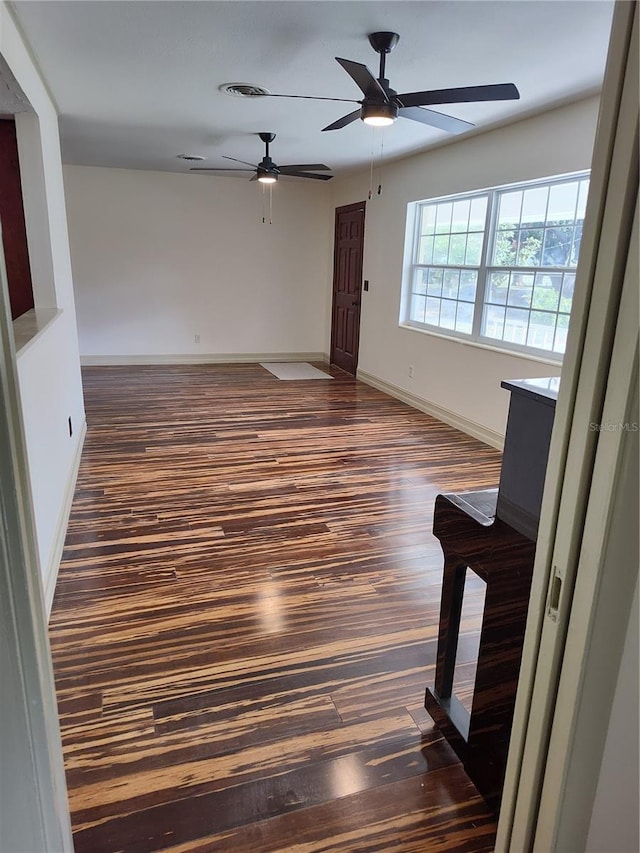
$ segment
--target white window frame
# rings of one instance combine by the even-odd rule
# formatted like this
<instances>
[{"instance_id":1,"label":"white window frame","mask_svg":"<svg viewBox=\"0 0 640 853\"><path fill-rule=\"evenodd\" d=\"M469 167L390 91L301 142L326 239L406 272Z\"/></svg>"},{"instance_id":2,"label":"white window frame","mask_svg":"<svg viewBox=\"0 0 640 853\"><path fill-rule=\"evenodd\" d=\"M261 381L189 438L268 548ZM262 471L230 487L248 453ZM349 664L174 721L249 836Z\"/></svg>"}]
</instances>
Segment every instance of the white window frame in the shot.
<instances>
[{"instance_id":1,"label":"white window frame","mask_svg":"<svg viewBox=\"0 0 640 853\"><path fill-rule=\"evenodd\" d=\"M497 233L498 200L501 193L563 184L590 178L590 170L582 171L492 187L480 190L412 202L408 206L406 260L403 280L401 310L399 323L402 327L483 347L507 351L560 364L563 359L563 353L494 338L482 334L482 322L486 306L485 299L489 276L492 272L499 271L507 273L515 271L524 274L575 274L576 267L521 266L498 266L491 264ZM431 205L476 199L487 198L487 207L482 247L479 265L426 264L418 263L422 209ZM418 269L442 268L477 272L477 282L473 313L472 332L468 333L410 319L414 277ZM559 302L557 310L545 312L563 316Z\"/></svg>"}]
</instances>

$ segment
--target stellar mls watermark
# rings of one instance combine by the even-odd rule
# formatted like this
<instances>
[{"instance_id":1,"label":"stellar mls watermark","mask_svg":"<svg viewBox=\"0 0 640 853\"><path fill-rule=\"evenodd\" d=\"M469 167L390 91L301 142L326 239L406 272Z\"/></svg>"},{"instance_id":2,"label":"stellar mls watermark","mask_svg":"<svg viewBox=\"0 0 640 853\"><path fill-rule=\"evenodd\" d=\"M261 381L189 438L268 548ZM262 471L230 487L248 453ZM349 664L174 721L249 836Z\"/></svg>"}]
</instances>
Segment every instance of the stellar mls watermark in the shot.
<instances>
[{"instance_id":1,"label":"stellar mls watermark","mask_svg":"<svg viewBox=\"0 0 640 853\"><path fill-rule=\"evenodd\" d=\"M596 432L639 432L640 427L638 422L623 422L605 422L599 423L591 422L589 425L589 430Z\"/></svg>"}]
</instances>

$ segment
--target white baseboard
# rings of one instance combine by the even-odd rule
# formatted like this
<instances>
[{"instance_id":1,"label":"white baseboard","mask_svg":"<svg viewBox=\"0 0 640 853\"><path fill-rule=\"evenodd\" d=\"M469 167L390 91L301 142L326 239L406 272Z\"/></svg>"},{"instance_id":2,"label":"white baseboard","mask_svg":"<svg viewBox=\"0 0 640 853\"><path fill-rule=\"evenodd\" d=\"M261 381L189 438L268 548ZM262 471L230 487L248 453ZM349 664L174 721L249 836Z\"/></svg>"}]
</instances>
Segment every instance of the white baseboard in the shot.
<instances>
[{"instance_id":1,"label":"white baseboard","mask_svg":"<svg viewBox=\"0 0 640 853\"><path fill-rule=\"evenodd\" d=\"M81 366L107 366L155 364L160 365L184 364L223 363L294 362L329 362L329 357L327 353L317 352L305 352L283 353L231 353L183 354L103 355L81 355Z\"/></svg>"},{"instance_id":2,"label":"white baseboard","mask_svg":"<svg viewBox=\"0 0 640 853\"><path fill-rule=\"evenodd\" d=\"M394 397L411 406L430 415L443 422L499 450L503 450L504 442L504 436L479 424L429 401L414 395L396 386L386 382L364 371L357 370L357 379L389 395Z\"/></svg>"},{"instance_id":3,"label":"white baseboard","mask_svg":"<svg viewBox=\"0 0 640 853\"><path fill-rule=\"evenodd\" d=\"M74 495L83 447L87 429L86 420L83 420L72 466L67 482L56 526L56 536L51 549L49 563L47 567L44 579L44 595L47 620L50 616L60 564L64 547L65 538Z\"/></svg>"}]
</instances>

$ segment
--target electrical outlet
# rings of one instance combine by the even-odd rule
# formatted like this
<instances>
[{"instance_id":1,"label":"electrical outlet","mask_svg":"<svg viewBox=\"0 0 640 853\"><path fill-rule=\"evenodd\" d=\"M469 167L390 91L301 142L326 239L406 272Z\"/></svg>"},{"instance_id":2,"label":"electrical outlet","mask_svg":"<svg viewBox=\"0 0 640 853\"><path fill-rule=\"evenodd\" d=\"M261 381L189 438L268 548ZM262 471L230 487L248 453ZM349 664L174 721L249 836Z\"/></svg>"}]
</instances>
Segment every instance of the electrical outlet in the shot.
<instances>
[{"instance_id":1,"label":"electrical outlet","mask_svg":"<svg viewBox=\"0 0 640 853\"><path fill-rule=\"evenodd\" d=\"M194 342L197 344L201 343L200 342L200 336L199 334L195 334L194 337Z\"/></svg>"},{"instance_id":2,"label":"electrical outlet","mask_svg":"<svg viewBox=\"0 0 640 853\"><path fill-rule=\"evenodd\" d=\"M408 375L410 379L413 379L414 377L414 369L413 365L409 365L408 370Z\"/></svg>"}]
</instances>

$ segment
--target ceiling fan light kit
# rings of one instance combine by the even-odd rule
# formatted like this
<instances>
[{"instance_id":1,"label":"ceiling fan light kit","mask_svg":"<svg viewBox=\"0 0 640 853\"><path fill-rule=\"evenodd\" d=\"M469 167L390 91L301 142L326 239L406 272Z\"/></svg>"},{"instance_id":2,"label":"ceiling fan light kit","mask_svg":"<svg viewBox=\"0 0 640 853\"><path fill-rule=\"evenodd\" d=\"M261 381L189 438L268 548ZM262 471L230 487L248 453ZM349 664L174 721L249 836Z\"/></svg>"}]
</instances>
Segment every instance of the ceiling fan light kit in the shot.
<instances>
[{"instance_id":1,"label":"ceiling fan light kit","mask_svg":"<svg viewBox=\"0 0 640 853\"><path fill-rule=\"evenodd\" d=\"M360 119L366 124L376 127L383 127L392 125L396 120L398 116L398 105L391 103L369 103L365 101L362 106Z\"/></svg>"}]
</instances>

